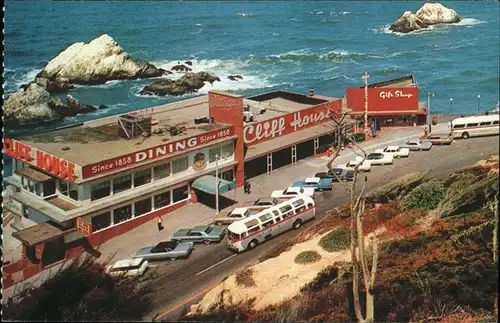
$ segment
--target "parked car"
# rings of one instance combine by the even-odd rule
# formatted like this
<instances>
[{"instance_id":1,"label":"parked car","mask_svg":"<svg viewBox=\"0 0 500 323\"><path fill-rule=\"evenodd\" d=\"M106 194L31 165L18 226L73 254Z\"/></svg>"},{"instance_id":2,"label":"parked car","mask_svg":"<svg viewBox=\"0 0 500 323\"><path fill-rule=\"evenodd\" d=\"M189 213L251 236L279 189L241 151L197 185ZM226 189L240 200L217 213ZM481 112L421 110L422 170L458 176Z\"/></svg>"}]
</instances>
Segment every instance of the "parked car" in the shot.
<instances>
[{"instance_id":1,"label":"parked car","mask_svg":"<svg viewBox=\"0 0 500 323\"><path fill-rule=\"evenodd\" d=\"M343 170L342 174L340 175L340 179L343 181L352 181L354 178L354 170Z\"/></svg>"},{"instance_id":2,"label":"parked car","mask_svg":"<svg viewBox=\"0 0 500 323\"><path fill-rule=\"evenodd\" d=\"M280 203L280 200L276 198L268 197L261 197L255 201L253 205L257 207L271 207L276 205Z\"/></svg>"},{"instance_id":3,"label":"parked car","mask_svg":"<svg viewBox=\"0 0 500 323\"><path fill-rule=\"evenodd\" d=\"M140 276L144 274L148 267L148 261L143 258L136 258L132 259L126 259L120 260L113 264L105 267L105 272L112 276Z\"/></svg>"},{"instance_id":4,"label":"parked car","mask_svg":"<svg viewBox=\"0 0 500 323\"><path fill-rule=\"evenodd\" d=\"M196 226L190 229L181 229L174 233L172 239L175 240L181 241L202 242L206 244L210 244L212 242L220 242L224 237L226 233L226 229L216 227L212 226Z\"/></svg>"},{"instance_id":5,"label":"parked car","mask_svg":"<svg viewBox=\"0 0 500 323\"><path fill-rule=\"evenodd\" d=\"M361 160L357 159L357 160L350 161L345 164L341 164L337 165L337 168L342 168L345 170L353 170L356 165L362 164L359 166L358 170L363 172L367 172L371 170L371 166L370 161L365 160L361 163Z\"/></svg>"},{"instance_id":6,"label":"parked car","mask_svg":"<svg viewBox=\"0 0 500 323\"><path fill-rule=\"evenodd\" d=\"M387 146L386 148L380 149L375 150L375 153L379 153L392 154L394 158L397 158L408 157L409 155L410 150L407 148L402 148L399 146Z\"/></svg>"},{"instance_id":7,"label":"parked car","mask_svg":"<svg viewBox=\"0 0 500 323\"><path fill-rule=\"evenodd\" d=\"M407 148L411 151L420 151L424 150L427 151L431 149L432 147L432 143L430 142L426 142L418 140L410 140L405 143L400 145L399 146L403 148Z\"/></svg>"},{"instance_id":8,"label":"parked car","mask_svg":"<svg viewBox=\"0 0 500 323\"><path fill-rule=\"evenodd\" d=\"M280 199L286 199L290 198L303 194L312 197L314 196L314 188L291 187L290 187L286 188L288 189L282 190L276 190L271 193L271 197L277 198Z\"/></svg>"},{"instance_id":9,"label":"parked car","mask_svg":"<svg viewBox=\"0 0 500 323\"><path fill-rule=\"evenodd\" d=\"M431 145L449 145L451 144L453 140L453 136L452 136L449 134L429 134L424 140L424 142L429 142L433 144Z\"/></svg>"},{"instance_id":10,"label":"parked car","mask_svg":"<svg viewBox=\"0 0 500 323\"><path fill-rule=\"evenodd\" d=\"M138 250L134 258L141 258L149 260L156 260L169 259L174 260L178 258L188 258L194 249L193 242L181 242L177 240L169 240L167 241L163 241L153 246L144 247Z\"/></svg>"},{"instance_id":11,"label":"parked car","mask_svg":"<svg viewBox=\"0 0 500 323\"><path fill-rule=\"evenodd\" d=\"M382 153L378 153L374 152L367 155L366 160L368 160L369 161L371 165L388 165L393 163L393 155L389 153L390 154Z\"/></svg>"},{"instance_id":12,"label":"parked car","mask_svg":"<svg viewBox=\"0 0 500 323\"><path fill-rule=\"evenodd\" d=\"M237 207L239 208L235 208L229 212L222 212L216 215L215 220L215 224L218 225L230 224L231 223L245 218L251 215L259 212L263 209L261 207L257 208L243 207Z\"/></svg>"},{"instance_id":13,"label":"parked car","mask_svg":"<svg viewBox=\"0 0 500 323\"><path fill-rule=\"evenodd\" d=\"M332 190L332 178L328 178L312 177L310 178L306 178L303 180L294 183L292 186L293 187L313 188L316 191Z\"/></svg>"},{"instance_id":14,"label":"parked car","mask_svg":"<svg viewBox=\"0 0 500 323\"><path fill-rule=\"evenodd\" d=\"M324 178L328 178L332 179L332 182L338 182L338 179L344 170L343 168L331 168L333 169L326 171L328 172L322 172L316 173L314 177ZM333 175L336 174L337 176Z\"/></svg>"}]
</instances>

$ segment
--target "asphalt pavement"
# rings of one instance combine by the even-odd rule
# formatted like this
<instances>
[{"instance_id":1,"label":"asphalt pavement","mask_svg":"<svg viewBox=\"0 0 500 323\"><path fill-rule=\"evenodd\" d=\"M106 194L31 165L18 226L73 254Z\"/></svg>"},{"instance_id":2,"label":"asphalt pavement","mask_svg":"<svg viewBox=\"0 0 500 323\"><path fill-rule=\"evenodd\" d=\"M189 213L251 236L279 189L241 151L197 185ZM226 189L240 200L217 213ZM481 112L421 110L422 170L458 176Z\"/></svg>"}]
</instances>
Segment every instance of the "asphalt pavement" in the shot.
<instances>
[{"instance_id":1,"label":"asphalt pavement","mask_svg":"<svg viewBox=\"0 0 500 323\"><path fill-rule=\"evenodd\" d=\"M147 283L154 291L154 311L144 319L150 320L158 313L161 320L175 320L181 315L184 309L197 302L209 290L226 277L245 267L257 263L259 258L269 250L281 242L295 235L296 231L289 231L261 245L254 249L240 254L236 254L226 248L226 240L218 244L206 245L197 245L189 259L166 262L153 263L145 278ZM397 160L392 165L380 166L372 166L372 170L368 173L367 192L391 181L410 172L430 170L432 176L439 176L461 168L469 167L490 154L499 154L499 136L491 137L473 138L466 140L457 140L450 146L435 146L429 151L411 152L409 157ZM339 184L335 184L332 192L317 193L315 197L318 217L324 216L325 212L339 205L348 201L345 189ZM300 230L306 229L312 223L306 223Z\"/></svg>"}]
</instances>

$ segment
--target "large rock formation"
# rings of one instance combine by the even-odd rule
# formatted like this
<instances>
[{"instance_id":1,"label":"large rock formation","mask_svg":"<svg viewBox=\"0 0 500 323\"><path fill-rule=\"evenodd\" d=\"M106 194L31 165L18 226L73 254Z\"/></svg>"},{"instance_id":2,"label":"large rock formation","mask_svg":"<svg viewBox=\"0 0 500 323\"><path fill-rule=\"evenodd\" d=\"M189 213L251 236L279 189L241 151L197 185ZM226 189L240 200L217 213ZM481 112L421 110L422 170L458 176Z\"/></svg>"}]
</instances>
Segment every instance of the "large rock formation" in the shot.
<instances>
[{"instance_id":1,"label":"large rock formation","mask_svg":"<svg viewBox=\"0 0 500 323\"><path fill-rule=\"evenodd\" d=\"M82 42L73 44L49 62L36 77L58 82L64 82L76 84L102 84L110 80L119 80L157 77L163 75L165 71L145 61L134 61L109 35L105 34L87 43Z\"/></svg>"},{"instance_id":2,"label":"large rock formation","mask_svg":"<svg viewBox=\"0 0 500 323\"><path fill-rule=\"evenodd\" d=\"M98 109L107 108L103 105L97 107L80 103L70 95L66 95L66 103L57 97L53 97L44 88L33 82L24 89L10 95L7 99L4 105L4 112L5 122L11 127L18 127L58 121L65 117L75 116L79 114L83 114L92 112Z\"/></svg>"},{"instance_id":3,"label":"large rock formation","mask_svg":"<svg viewBox=\"0 0 500 323\"><path fill-rule=\"evenodd\" d=\"M455 10L447 8L439 3L426 3L414 14L410 11L405 11L399 19L390 26L391 31L406 33L427 28L432 25L448 23L455 23L460 22L461 19Z\"/></svg>"},{"instance_id":4,"label":"large rock formation","mask_svg":"<svg viewBox=\"0 0 500 323\"><path fill-rule=\"evenodd\" d=\"M428 25L419 19L415 14L410 11L405 11L401 17L395 22L390 26L390 30L396 32L406 33L428 27Z\"/></svg>"},{"instance_id":5,"label":"large rock formation","mask_svg":"<svg viewBox=\"0 0 500 323\"><path fill-rule=\"evenodd\" d=\"M10 125L17 125L19 126L33 124L41 122L49 122L59 120L61 117L53 108L62 103L61 101L50 96L50 93L35 83L31 83L25 90L21 90L10 95L5 102L4 107L4 114L5 122Z\"/></svg>"},{"instance_id":6,"label":"large rock formation","mask_svg":"<svg viewBox=\"0 0 500 323\"><path fill-rule=\"evenodd\" d=\"M416 13L417 17L426 24L431 25L445 23L457 23L461 21L461 18L455 10L446 7L439 3L425 3Z\"/></svg>"},{"instance_id":7,"label":"large rock formation","mask_svg":"<svg viewBox=\"0 0 500 323\"><path fill-rule=\"evenodd\" d=\"M167 95L180 95L195 92L204 86L205 82L209 82L211 84L216 81L220 81L220 79L205 72L199 72L197 73L188 73L183 76L177 80L165 79L160 80L146 86L141 90L140 94L145 95L158 95L162 96Z\"/></svg>"},{"instance_id":8,"label":"large rock formation","mask_svg":"<svg viewBox=\"0 0 500 323\"><path fill-rule=\"evenodd\" d=\"M64 93L75 87L70 83L66 81L56 80L50 80L45 78L37 77L36 77L34 81L27 84L22 85L21 88L24 89L28 88L31 84L35 83L44 89L51 94L62 93Z\"/></svg>"}]
</instances>

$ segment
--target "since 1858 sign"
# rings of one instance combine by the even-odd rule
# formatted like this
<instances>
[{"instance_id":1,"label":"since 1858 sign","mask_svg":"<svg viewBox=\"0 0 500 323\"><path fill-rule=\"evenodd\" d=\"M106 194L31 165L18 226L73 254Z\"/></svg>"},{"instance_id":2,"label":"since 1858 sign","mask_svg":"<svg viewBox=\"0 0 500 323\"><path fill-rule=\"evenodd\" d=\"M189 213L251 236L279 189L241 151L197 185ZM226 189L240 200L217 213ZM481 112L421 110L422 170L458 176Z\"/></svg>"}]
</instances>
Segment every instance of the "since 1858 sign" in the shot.
<instances>
[{"instance_id":1,"label":"since 1858 sign","mask_svg":"<svg viewBox=\"0 0 500 323\"><path fill-rule=\"evenodd\" d=\"M144 162L149 161L186 150L218 140L227 137L234 136L234 127L231 126L226 128L216 130L199 135L182 139L147 149L103 161L98 163L87 165L82 168L82 177L87 178L130 166Z\"/></svg>"},{"instance_id":2,"label":"since 1858 sign","mask_svg":"<svg viewBox=\"0 0 500 323\"><path fill-rule=\"evenodd\" d=\"M268 140L308 128L315 125L329 121L331 111L340 111L342 103L341 99L336 101L327 102L317 106L280 116L267 120L245 126L243 130L244 142L249 146Z\"/></svg>"}]
</instances>

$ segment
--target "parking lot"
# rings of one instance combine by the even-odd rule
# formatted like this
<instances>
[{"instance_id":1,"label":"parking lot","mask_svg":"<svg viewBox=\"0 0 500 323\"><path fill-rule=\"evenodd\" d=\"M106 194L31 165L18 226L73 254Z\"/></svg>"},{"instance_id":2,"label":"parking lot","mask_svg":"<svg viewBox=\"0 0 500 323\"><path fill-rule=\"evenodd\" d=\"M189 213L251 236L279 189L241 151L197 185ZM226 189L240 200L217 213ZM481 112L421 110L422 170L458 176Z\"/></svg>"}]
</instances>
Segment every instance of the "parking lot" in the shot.
<instances>
[{"instance_id":1,"label":"parking lot","mask_svg":"<svg viewBox=\"0 0 500 323\"><path fill-rule=\"evenodd\" d=\"M290 231L271 240L253 250L237 255L227 249L224 241L218 244L206 245L197 245L189 259L170 262L161 262L153 264L153 269L145 276L152 278L148 283L154 289L155 297L154 303L157 308L152 314L150 318L159 311L164 313L163 318L172 318L179 314L183 307L178 305L187 302L192 303L202 296L200 292L218 282L226 276L235 272L240 268L253 264L268 250L291 236L294 232ZM498 154L499 136L493 136L463 140L457 140L450 146L435 146L429 151L411 152L408 158L394 160L393 165L379 166L374 166L368 174L367 191L373 189L410 172L430 170L432 176L440 176L460 168L468 167L491 154ZM273 180L275 188L285 188L298 178L310 176L317 172L326 170L326 158L303 161L307 167L287 167L280 171L279 179L266 179L264 174L262 179L256 178L258 184L267 180ZM317 213L319 217L329 210L347 201L347 194L341 184L335 183L332 191L316 193ZM251 192L257 196L265 196L271 192ZM352 155L345 154L342 158L347 161L351 159ZM372 144L368 153L378 148Z\"/></svg>"}]
</instances>

